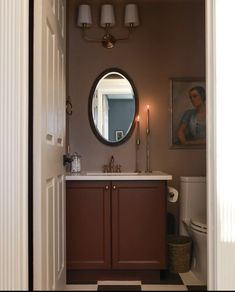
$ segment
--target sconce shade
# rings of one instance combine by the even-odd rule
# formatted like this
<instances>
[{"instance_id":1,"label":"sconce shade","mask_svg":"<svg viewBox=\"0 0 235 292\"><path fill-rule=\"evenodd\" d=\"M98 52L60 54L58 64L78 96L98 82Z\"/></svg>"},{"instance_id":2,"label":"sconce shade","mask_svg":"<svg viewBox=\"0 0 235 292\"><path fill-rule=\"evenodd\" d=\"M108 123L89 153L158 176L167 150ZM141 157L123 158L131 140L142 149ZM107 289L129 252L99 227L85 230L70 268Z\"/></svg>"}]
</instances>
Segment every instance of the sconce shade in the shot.
<instances>
[{"instance_id":1,"label":"sconce shade","mask_svg":"<svg viewBox=\"0 0 235 292\"><path fill-rule=\"evenodd\" d=\"M91 10L89 5L87 5L83 4L79 6L78 13L77 25L80 27L83 27L85 25L86 27L90 27L92 24Z\"/></svg>"},{"instance_id":2,"label":"sconce shade","mask_svg":"<svg viewBox=\"0 0 235 292\"><path fill-rule=\"evenodd\" d=\"M136 4L127 4L125 8L125 26L135 26L135 27L139 25L139 23L138 8Z\"/></svg>"},{"instance_id":3,"label":"sconce shade","mask_svg":"<svg viewBox=\"0 0 235 292\"><path fill-rule=\"evenodd\" d=\"M113 6L110 4L103 4L101 8L101 19L100 24L102 27L106 27L107 25L107 24L111 27L115 25L115 21L114 12Z\"/></svg>"}]
</instances>

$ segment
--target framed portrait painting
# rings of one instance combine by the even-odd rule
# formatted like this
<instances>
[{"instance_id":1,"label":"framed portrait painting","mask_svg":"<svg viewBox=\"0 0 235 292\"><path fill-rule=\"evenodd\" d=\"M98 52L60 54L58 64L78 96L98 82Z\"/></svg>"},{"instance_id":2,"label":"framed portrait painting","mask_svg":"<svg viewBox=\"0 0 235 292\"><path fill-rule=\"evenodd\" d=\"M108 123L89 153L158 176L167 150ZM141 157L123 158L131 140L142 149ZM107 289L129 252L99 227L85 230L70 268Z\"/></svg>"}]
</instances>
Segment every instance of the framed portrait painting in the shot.
<instances>
[{"instance_id":1,"label":"framed portrait painting","mask_svg":"<svg viewBox=\"0 0 235 292\"><path fill-rule=\"evenodd\" d=\"M188 149L193 148L205 148L206 142L206 99L205 80L202 78L171 78L170 81L170 149L179 148L184 148Z\"/></svg>"}]
</instances>

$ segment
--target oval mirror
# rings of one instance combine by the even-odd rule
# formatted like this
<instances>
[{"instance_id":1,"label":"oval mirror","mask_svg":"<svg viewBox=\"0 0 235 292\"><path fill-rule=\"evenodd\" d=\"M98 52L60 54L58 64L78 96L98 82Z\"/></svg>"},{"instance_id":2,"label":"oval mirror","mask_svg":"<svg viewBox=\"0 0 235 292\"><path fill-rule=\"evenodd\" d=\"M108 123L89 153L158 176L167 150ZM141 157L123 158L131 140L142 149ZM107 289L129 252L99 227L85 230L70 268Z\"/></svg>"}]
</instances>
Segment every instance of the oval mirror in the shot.
<instances>
[{"instance_id":1,"label":"oval mirror","mask_svg":"<svg viewBox=\"0 0 235 292\"><path fill-rule=\"evenodd\" d=\"M136 89L133 83L126 73L119 69L110 69L101 73L95 81L90 92L89 103L89 118L92 130L98 139L105 144L115 146L125 142L132 134L135 124L135 118L138 112L138 101Z\"/></svg>"}]
</instances>

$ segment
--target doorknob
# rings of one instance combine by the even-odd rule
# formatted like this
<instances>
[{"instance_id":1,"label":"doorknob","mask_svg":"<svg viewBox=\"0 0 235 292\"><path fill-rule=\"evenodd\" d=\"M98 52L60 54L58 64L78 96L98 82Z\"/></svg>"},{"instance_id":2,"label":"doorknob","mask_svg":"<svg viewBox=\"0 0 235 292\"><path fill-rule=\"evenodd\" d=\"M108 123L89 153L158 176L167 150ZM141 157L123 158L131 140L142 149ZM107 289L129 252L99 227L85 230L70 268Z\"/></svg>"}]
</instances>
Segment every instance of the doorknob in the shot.
<instances>
[{"instance_id":1,"label":"doorknob","mask_svg":"<svg viewBox=\"0 0 235 292\"><path fill-rule=\"evenodd\" d=\"M69 154L65 154L64 156L63 154L63 164L64 166L68 164L69 163L71 163L73 159L72 158Z\"/></svg>"},{"instance_id":2,"label":"doorknob","mask_svg":"<svg viewBox=\"0 0 235 292\"><path fill-rule=\"evenodd\" d=\"M116 188L115 184L113 187L114 191Z\"/></svg>"},{"instance_id":3,"label":"doorknob","mask_svg":"<svg viewBox=\"0 0 235 292\"><path fill-rule=\"evenodd\" d=\"M108 190L109 188L108 184L107 186L106 184L105 189Z\"/></svg>"},{"instance_id":4,"label":"doorknob","mask_svg":"<svg viewBox=\"0 0 235 292\"><path fill-rule=\"evenodd\" d=\"M73 107L71 101L70 100L66 100L66 112L68 115L72 115L73 111Z\"/></svg>"}]
</instances>

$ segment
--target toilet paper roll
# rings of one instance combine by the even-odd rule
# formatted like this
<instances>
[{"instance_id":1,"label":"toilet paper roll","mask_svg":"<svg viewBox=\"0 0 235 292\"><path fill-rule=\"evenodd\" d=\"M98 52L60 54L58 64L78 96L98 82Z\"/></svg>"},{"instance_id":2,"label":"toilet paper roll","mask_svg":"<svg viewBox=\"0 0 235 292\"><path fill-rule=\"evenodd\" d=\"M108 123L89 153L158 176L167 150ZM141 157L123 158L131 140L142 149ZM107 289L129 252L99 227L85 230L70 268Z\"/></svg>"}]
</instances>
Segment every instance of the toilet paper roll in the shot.
<instances>
[{"instance_id":1,"label":"toilet paper roll","mask_svg":"<svg viewBox=\"0 0 235 292\"><path fill-rule=\"evenodd\" d=\"M175 188L171 187L168 187L168 193L167 198L169 202L175 203L178 199L178 192Z\"/></svg>"}]
</instances>

